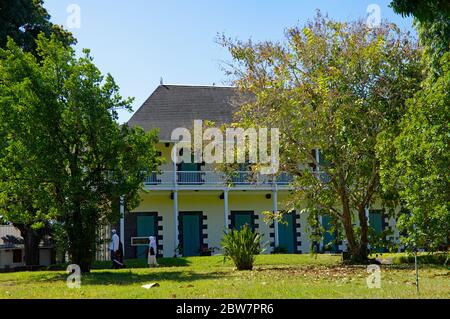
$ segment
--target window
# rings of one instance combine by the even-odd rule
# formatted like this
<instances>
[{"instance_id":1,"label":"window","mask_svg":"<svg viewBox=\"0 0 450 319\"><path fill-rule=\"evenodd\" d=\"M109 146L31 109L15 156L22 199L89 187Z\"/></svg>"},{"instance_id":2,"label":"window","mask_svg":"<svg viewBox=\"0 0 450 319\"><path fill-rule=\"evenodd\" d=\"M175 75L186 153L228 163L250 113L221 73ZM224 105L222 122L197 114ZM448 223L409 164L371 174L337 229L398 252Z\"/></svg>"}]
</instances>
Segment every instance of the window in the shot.
<instances>
[{"instance_id":1,"label":"window","mask_svg":"<svg viewBox=\"0 0 450 319\"><path fill-rule=\"evenodd\" d=\"M255 219L253 211L239 211L237 212L231 212L231 227L234 229L239 230L243 225L247 224L253 232L255 230L255 226L254 219Z\"/></svg>"}]
</instances>

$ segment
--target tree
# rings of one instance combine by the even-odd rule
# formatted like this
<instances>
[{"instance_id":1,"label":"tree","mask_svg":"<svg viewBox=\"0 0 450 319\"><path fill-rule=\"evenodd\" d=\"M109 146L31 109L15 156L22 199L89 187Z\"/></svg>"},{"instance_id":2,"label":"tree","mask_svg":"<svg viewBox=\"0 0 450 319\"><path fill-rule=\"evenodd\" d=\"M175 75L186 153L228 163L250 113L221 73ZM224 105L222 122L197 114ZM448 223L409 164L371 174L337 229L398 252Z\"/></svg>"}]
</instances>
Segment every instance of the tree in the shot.
<instances>
[{"instance_id":1,"label":"tree","mask_svg":"<svg viewBox=\"0 0 450 319\"><path fill-rule=\"evenodd\" d=\"M0 71L1 75L0 93L2 132L2 143L6 146L3 151L1 192L6 195L1 197L3 210L6 214L11 214L11 207L31 205L38 213L47 214L61 225L68 240L68 248L71 262L79 265L84 272L88 272L95 252L96 236L99 225L117 221L120 212L111 208L123 194L127 209L133 209L139 202L139 194L146 173L156 169L160 161L154 145L158 140L156 132L145 133L141 128L130 128L126 125L117 124L117 108L130 109L131 99L123 99L119 94L119 89L111 75L103 76L95 66L87 49L81 58L76 58L74 50L61 43L53 35L50 40L41 34L37 41L37 57L25 52L10 39L5 50L0 50ZM8 194L10 185L23 188L18 192L20 201L16 202ZM15 149L20 149L18 157ZM30 199L26 203L23 198Z\"/></svg>"},{"instance_id":2,"label":"tree","mask_svg":"<svg viewBox=\"0 0 450 319\"><path fill-rule=\"evenodd\" d=\"M405 112L404 101L417 90L420 77L420 55L416 44L407 34L403 34L392 24L384 23L379 27L370 29L361 21L348 24L336 22L318 13L314 21L309 22L303 27L296 27L286 30L286 43L263 42L259 43L232 41L223 37L220 41L230 52L235 61L228 72L235 77L234 82L241 92L254 95L254 99L242 106L237 115L240 125L247 127L271 127L280 129L280 168L294 175L294 191L291 203L305 208L311 214L332 215L342 224L351 258L356 262L366 262L370 234L365 210L377 201L384 198L380 188L379 175L380 167L375 155L375 147L378 135L386 129L397 125ZM320 150L321 159L317 159L315 150Z\"/></svg>"},{"instance_id":3,"label":"tree","mask_svg":"<svg viewBox=\"0 0 450 319\"><path fill-rule=\"evenodd\" d=\"M406 209L399 219L399 228L410 235L401 238L409 249L420 247L430 250L436 250L450 238L450 177L448 173L448 166L450 162L449 137L450 121L450 53L446 53L442 59L443 74L426 89L422 89L406 102L408 111L400 125L400 134L393 139L389 134L381 138L380 149L383 186L387 189L394 189L399 192L399 198Z\"/></svg>"},{"instance_id":4,"label":"tree","mask_svg":"<svg viewBox=\"0 0 450 319\"><path fill-rule=\"evenodd\" d=\"M447 172L450 155L448 148L449 144L449 97L450 3L446 1L402 1L396 0L391 3L395 10L403 15L413 15L421 43L424 47L422 60L426 66L426 78L421 84L421 90L406 102L407 111L397 131L387 132L380 136L378 153L381 163L381 178L384 189L396 195L397 200L403 207L398 226L403 232L410 234L401 238L408 249L420 247L435 251L450 238L450 184Z\"/></svg>"},{"instance_id":5,"label":"tree","mask_svg":"<svg viewBox=\"0 0 450 319\"><path fill-rule=\"evenodd\" d=\"M41 32L48 36L52 34L67 46L77 43L72 34L61 27L50 22L50 16L42 5L44 1L38 0L20 0L16 1L6 0L0 0L0 47L5 47L8 37L13 38L23 50L35 54L37 36ZM35 205L33 198L34 194L41 187L32 183L35 179L31 178L34 173L29 169L22 167L22 171L17 174L29 176L16 176L15 181L3 182L4 190L8 191L2 193L3 201L9 201L7 217L20 231L25 243L25 265L37 265L39 261L38 246L44 234L48 233L48 214L40 211ZM21 155L23 160L27 160L29 155L24 148L19 147L15 150L17 159ZM10 170L12 162L7 162L7 156L3 158L3 169ZM23 129L27 129L28 123L21 123ZM2 176L7 176L8 172L2 172ZM16 118L15 124L19 125Z\"/></svg>"},{"instance_id":6,"label":"tree","mask_svg":"<svg viewBox=\"0 0 450 319\"><path fill-rule=\"evenodd\" d=\"M28 52L33 52L36 47L35 41L38 35L42 32L48 37L52 34L56 36L58 40L62 42L66 45L72 45L76 42L71 33L65 30L61 27L50 22L50 16L47 11L43 6L43 0L0 0L0 47L5 47L8 35L22 48Z\"/></svg>"},{"instance_id":7,"label":"tree","mask_svg":"<svg viewBox=\"0 0 450 319\"><path fill-rule=\"evenodd\" d=\"M19 230L24 240L25 264L31 266L39 265L39 246L41 241L44 236L49 234L49 222L52 218L53 214L51 209L46 209L37 205L38 201L43 201L48 200L48 191L44 182L40 185L34 175L30 174L30 168L34 169L33 165L29 168L22 166L18 166L19 158L23 154L15 153L17 150L17 144L8 143L8 149L0 153L2 159L0 164L1 168L0 193L0 213ZM12 155L15 156L15 161L11 161Z\"/></svg>"},{"instance_id":8,"label":"tree","mask_svg":"<svg viewBox=\"0 0 450 319\"><path fill-rule=\"evenodd\" d=\"M450 2L446 0L392 0L391 5L395 12L405 16L414 16L414 24L418 32L421 45L424 47L424 61L427 68L427 72L433 77L439 77L442 71L440 60L445 53L449 51L450 45Z\"/></svg>"}]
</instances>

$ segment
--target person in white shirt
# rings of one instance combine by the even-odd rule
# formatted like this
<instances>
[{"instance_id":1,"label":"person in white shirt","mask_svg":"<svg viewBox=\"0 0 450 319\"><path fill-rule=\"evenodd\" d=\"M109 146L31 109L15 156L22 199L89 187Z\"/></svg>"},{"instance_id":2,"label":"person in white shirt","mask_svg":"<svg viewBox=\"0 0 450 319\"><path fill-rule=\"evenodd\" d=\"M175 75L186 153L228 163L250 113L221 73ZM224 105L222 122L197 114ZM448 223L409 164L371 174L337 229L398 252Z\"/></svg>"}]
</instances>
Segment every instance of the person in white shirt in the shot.
<instances>
[{"instance_id":1,"label":"person in white shirt","mask_svg":"<svg viewBox=\"0 0 450 319\"><path fill-rule=\"evenodd\" d=\"M111 258L112 263L113 263L112 267L114 268L118 268L117 260L116 256L118 251L119 251L120 239L115 229L114 229L111 231L112 235L111 241L109 247Z\"/></svg>"},{"instance_id":2,"label":"person in white shirt","mask_svg":"<svg viewBox=\"0 0 450 319\"><path fill-rule=\"evenodd\" d=\"M157 259L156 261L157 249L156 239L154 236L150 236L149 238L148 257L148 263L149 267L153 267L158 266Z\"/></svg>"}]
</instances>

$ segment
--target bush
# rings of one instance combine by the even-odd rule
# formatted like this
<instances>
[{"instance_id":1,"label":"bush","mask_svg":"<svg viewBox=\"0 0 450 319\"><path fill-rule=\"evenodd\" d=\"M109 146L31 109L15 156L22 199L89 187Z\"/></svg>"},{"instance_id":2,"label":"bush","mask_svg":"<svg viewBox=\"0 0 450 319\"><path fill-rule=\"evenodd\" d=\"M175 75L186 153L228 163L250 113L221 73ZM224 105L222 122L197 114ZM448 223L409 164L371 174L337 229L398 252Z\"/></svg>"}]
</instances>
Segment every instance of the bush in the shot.
<instances>
[{"instance_id":1,"label":"bush","mask_svg":"<svg viewBox=\"0 0 450 319\"><path fill-rule=\"evenodd\" d=\"M238 270L252 270L256 255L261 254L264 250L260 242L262 237L259 233L253 232L246 224L239 230L233 230L226 232L222 241L222 247L224 251L224 259L231 259Z\"/></svg>"},{"instance_id":2,"label":"bush","mask_svg":"<svg viewBox=\"0 0 450 319\"><path fill-rule=\"evenodd\" d=\"M430 253L421 255L417 255L418 263L423 264L446 265L449 263L450 259L450 255L447 251L447 253L443 252L439 252L435 253ZM397 257L394 257L393 262L395 264L406 264L413 263L415 262L414 255L410 254L405 255Z\"/></svg>"}]
</instances>

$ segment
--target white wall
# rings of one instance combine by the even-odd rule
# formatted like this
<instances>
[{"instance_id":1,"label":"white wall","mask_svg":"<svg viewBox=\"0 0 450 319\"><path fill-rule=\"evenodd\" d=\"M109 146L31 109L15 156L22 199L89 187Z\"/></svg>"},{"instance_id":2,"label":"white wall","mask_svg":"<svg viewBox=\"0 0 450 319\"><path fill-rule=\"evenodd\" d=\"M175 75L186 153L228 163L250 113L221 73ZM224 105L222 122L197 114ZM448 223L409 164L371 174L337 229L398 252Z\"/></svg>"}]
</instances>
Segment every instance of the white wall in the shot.
<instances>
[{"instance_id":1,"label":"white wall","mask_svg":"<svg viewBox=\"0 0 450 319\"><path fill-rule=\"evenodd\" d=\"M24 266L24 264L23 262L19 263L13 263L13 251L11 250L0 250L0 268L5 268L5 266L9 266L11 268L17 267ZM23 249L22 251L22 261L23 259Z\"/></svg>"}]
</instances>

